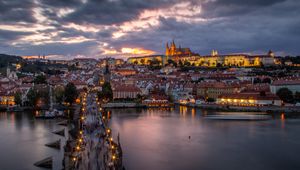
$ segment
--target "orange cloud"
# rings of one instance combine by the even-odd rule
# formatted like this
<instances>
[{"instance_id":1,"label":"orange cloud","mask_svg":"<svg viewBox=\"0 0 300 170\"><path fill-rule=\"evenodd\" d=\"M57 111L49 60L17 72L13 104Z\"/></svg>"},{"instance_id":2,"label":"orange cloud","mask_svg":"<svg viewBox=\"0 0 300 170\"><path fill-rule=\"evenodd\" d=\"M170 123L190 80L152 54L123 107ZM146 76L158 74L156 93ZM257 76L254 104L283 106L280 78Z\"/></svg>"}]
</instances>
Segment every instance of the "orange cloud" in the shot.
<instances>
[{"instance_id":1,"label":"orange cloud","mask_svg":"<svg viewBox=\"0 0 300 170\"><path fill-rule=\"evenodd\" d=\"M131 48L125 47L121 49L121 52L124 54L139 55L151 55L155 53L154 51L144 49L138 48Z\"/></svg>"}]
</instances>

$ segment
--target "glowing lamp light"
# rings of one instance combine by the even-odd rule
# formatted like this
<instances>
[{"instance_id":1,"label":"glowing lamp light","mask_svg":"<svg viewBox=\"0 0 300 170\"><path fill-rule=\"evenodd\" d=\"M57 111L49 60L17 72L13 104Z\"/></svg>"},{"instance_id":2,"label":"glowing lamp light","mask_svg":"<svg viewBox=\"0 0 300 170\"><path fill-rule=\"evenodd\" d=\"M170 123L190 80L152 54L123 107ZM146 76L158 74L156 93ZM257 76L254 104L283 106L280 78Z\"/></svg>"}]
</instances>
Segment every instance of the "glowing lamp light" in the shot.
<instances>
[{"instance_id":1,"label":"glowing lamp light","mask_svg":"<svg viewBox=\"0 0 300 170\"><path fill-rule=\"evenodd\" d=\"M114 156L113 154L112 159L115 160L116 158L115 154Z\"/></svg>"},{"instance_id":2,"label":"glowing lamp light","mask_svg":"<svg viewBox=\"0 0 300 170\"><path fill-rule=\"evenodd\" d=\"M281 113L281 120L285 120L285 114L283 113Z\"/></svg>"},{"instance_id":3,"label":"glowing lamp light","mask_svg":"<svg viewBox=\"0 0 300 170\"><path fill-rule=\"evenodd\" d=\"M77 145L76 150L80 150L80 147L78 146Z\"/></svg>"}]
</instances>

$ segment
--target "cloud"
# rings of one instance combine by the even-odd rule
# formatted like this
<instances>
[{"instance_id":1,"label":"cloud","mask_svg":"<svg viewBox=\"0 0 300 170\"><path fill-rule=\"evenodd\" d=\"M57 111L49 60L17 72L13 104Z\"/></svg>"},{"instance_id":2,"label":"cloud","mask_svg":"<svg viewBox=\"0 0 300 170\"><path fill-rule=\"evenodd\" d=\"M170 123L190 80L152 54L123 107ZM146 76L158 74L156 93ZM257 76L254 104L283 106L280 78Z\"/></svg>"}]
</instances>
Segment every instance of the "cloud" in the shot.
<instances>
[{"instance_id":1,"label":"cloud","mask_svg":"<svg viewBox=\"0 0 300 170\"><path fill-rule=\"evenodd\" d=\"M300 34L300 23L299 19L300 13L300 2L296 0L197 0L107 0L65 0L61 1L47 0L1 0L0 5L0 53L5 53L23 55L33 55L44 54L60 58L64 56L68 58L79 55L84 55L90 57L126 56L146 50L145 54L152 53L163 54L166 42L173 39L183 47L188 47L202 55L209 54L212 49L218 49L220 54L245 52L264 53L270 50L292 54L299 54Z\"/></svg>"},{"instance_id":2,"label":"cloud","mask_svg":"<svg viewBox=\"0 0 300 170\"><path fill-rule=\"evenodd\" d=\"M31 35L33 33L29 32L15 31L13 31L0 29L0 46L8 47L12 44L10 43L14 43L14 41L18 40L18 39L27 35Z\"/></svg>"},{"instance_id":3,"label":"cloud","mask_svg":"<svg viewBox=\"0 0 300 170\"><path fill-rule=\"evenodd\" d=\"M261 10L262 8L266 8L272 6L276 4L284 2L288 0L215 0L213 1L208 1L201 3L202 6L204 10L203 11L202 16L210 18L213 17L223 17L240 15L244 15L250 13L254 11Z\"/></svg>"},{"instance_id":4,"label":"cloud","mask_svg":"<svg viewBox=\"0 0 300 170\"><path fill-rule=\"evenodd\" d=\"M33 16L33 12L32 10L35 5L31 0L1 0L0 3L0 12L1 10L0 17L0 22L2 23L6 23L25 22L32 23L36 22L36 20Z\"/></svg>"}]
</instances>

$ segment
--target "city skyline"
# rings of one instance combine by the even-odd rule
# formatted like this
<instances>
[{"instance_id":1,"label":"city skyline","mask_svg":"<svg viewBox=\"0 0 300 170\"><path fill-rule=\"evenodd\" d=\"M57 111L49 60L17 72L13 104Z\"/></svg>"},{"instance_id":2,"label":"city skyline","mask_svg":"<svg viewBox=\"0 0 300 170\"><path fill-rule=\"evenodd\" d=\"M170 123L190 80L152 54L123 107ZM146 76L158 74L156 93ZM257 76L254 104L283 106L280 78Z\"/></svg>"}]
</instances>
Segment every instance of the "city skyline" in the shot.
<instances>
[{"instance_id":1,"label":"city skyline","mask_svg":"<svg viewBox=\"0 0 300 170\"><path fill-rule=\"evenodd\" d=\"M27 0L21 1L16 0L12 1L1 1L0 6L3 11L0 15L0 49L2 53L25 56L38 55L46 55L51 59L71 59L77 57L122 57L122 58L155 54L164 54L165 43L174 39L176 43L188 48L201 55L209 54L212 49L218 50L220 54L235 53L265 53L271 49L277 55L299 55L300 49L296 47L300 42L298 29L300 25L298 20L300 3L295 0L279 0L257 1L220 0L212 1L189 0L183 1L173 0L159 1L151 0L147 1L127 0L104 1L86 0L51 1Z\"/></svg>"}]
</instances>

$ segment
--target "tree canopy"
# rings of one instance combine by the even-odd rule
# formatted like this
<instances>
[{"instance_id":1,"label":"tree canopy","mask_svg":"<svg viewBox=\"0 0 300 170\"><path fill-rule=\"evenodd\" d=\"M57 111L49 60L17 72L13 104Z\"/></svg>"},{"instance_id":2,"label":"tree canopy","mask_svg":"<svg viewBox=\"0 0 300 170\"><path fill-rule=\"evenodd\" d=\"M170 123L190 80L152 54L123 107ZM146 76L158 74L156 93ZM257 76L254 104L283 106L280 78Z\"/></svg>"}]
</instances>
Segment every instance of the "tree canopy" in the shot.
<instances>
[{"instance_id":1,"label":"tree canopy","mask_svg":"<svg viewBox=\"0 0 300 170\"><path fill-rule=\"evenodd\" d=\"M46 84L47 82L46 81L46 77L43 75L39 75L35 77L34 82L36 84Z\"/></svg>"},{"instance_id":2,"label":"tree canopy","mask_svg":"<svg viewBox=\"0 0 300 170\"><path fill-rule=\"evenodd\" d=\"M78 92L76 86L72 83L68 83L65 88L65 102L69 103L71 105L74 103L78 95Z\"/></svg>"},{"instance_id":3,"label":"tree canopy","mask_svg":"<svg viewBox=\"0 0 300 170\"><path fill-rule=\"evenodd\" d=\"M291 91L287 88L282 88L278 90L276 94L277 94L280 99L287 103L293 103L294 99L294 97L292 91Z\"/></svg>"},{"instance_id":4,"label":"tree canopy","mask_svg":"<svg viewBox=\"0 0 300 170\"><path fill-rule=\"evenodd\" d=\"M113 94L111 86L109 82L104 82L104 84L102 86L102 91L98 92L98 98L102 99L106 99L111 100L113 99Z\"/></svg>"}]
</instances>

